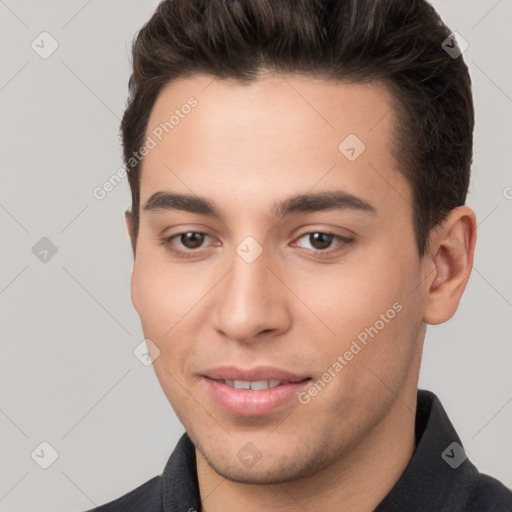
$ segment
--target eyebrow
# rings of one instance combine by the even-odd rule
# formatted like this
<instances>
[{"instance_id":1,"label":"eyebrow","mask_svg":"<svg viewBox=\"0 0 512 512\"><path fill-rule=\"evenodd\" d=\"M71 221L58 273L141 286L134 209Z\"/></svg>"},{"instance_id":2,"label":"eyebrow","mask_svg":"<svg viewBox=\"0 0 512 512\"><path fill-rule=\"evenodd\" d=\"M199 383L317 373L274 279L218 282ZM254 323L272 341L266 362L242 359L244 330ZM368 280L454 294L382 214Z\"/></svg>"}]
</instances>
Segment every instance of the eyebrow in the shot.
<instances>
[{"instance_id":1,"label":"eyebrow","mask_svg":"<svg viewBox=\"0 0 512 512\"><path fill-rule=\"evenodd\" d=\"M377 214L377 209L368 201L342 190L299 194L273 204L272 214L277 217L298 213L307 213L337 209L362 211L373 215ZM161 191L152 194L142 208L146 211L160 211L179 210L202 215L222 217L220 210L209 200L199 196Z\"/></svg>"}]
</instances>

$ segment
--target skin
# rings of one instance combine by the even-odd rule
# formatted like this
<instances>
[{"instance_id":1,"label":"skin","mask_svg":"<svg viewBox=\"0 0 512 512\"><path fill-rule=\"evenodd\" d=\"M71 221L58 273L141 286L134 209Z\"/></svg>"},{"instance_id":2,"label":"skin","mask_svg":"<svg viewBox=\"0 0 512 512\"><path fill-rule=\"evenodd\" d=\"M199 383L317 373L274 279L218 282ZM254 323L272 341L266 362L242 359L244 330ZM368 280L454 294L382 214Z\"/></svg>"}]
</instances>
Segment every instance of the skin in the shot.
<instances>
[{"instance_id":1,"label":"skin","mask_svg":"<svg viewBox=\"0 0 512 512\"><path fill-rule=\"evenodd\" d=\"M132 215L127 211L126 219L135 254L131 288L133 303L141 319L144 334L161 352L152 364L163 390L196 447L197 469L203 509L208 512L239 510L373 510L398 480L413 453L417 384L426 325L446 322L455 312L471 271L476 233L475 212L465 206L454 209L442 224L431 231L427 255L419 258L413 229L410 185L400 173L391 149L398 146L392 135L396 121L386 85L334 83L297 75L266 75L248 85L200 74L169 83L158 97L149 119L147 135L193 95L199 103L145 158L142 166L140 227L135 241ZM403 308L305 405L294 399L271 413L255 419L228 414L210 398L200 374L209 368L229 363L246 369L266 364L318 379L349 349L353 340L397 303ZM347 208L273 216L272 205L295 194L344 190L373 205L374 213ZM219 209L219 217L168 209L144 210L145 202L159 190L205 197ZM348 134L356 134L367 147L355 161L349 161L337 148ZM261 245L262 254L249 265L235 250L248 235ZM177 236L170 246L193 254L191 258L175 255L161 239L192 231L209 235L198 245ZM236 454L250 442L262 457L249 468ZM311 233L330 233L354 239L350 244L333 238L330 245L316 242Z\"/></svg>"}]
</instances>

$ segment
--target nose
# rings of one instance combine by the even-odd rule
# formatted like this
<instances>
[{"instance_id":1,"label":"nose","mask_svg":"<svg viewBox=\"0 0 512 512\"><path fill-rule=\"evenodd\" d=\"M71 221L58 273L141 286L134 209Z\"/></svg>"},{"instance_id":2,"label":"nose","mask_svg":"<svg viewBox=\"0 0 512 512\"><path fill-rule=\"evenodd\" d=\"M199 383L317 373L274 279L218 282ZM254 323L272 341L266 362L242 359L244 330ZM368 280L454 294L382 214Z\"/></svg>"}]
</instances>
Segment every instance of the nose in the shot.
<instances>
[{"instance_id":1,"label":"nose","mask_svg":"<svg viewBox=\"0 0 512 512\"><path fill-rule=\"evenodd\" d=\"M221 282L221 286L217 287L216 307L213 320L215 329L227 337L242 343L252 343L264 338L274 337L285 332L290 328L291 322L290 294L279 278L279 270L269 259L265 251L257 259L249 263L236 253L233 256L233 262L231 270Z\"/></svg>"}]
</instances>

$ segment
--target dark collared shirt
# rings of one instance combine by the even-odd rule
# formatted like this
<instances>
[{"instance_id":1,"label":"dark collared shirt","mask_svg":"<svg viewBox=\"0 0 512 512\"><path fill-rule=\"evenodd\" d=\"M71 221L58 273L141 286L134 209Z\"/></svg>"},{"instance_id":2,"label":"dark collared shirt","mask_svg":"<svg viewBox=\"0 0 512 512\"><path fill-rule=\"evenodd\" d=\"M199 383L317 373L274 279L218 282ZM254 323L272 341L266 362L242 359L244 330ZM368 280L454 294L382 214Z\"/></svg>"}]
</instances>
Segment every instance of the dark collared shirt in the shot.
<instances>
[{"instance_id":1,"label":"dark collared shirt","mask_svg":"<svg viewBox=\"0 0 512 512\"><path fill-rule=\"evenodd\" d=\"M438 398L429 391L419 390L416 417L416 449L401 477L373 512L512 512L512 492L497 480L489 476L479 473L475 466L467 459L460 440ZM118 499L97 508L93 512L201 512L194 446L187 434L183 434L169 459L162 475L153 478L141 486Z\"/></svg>"}]
</instances>

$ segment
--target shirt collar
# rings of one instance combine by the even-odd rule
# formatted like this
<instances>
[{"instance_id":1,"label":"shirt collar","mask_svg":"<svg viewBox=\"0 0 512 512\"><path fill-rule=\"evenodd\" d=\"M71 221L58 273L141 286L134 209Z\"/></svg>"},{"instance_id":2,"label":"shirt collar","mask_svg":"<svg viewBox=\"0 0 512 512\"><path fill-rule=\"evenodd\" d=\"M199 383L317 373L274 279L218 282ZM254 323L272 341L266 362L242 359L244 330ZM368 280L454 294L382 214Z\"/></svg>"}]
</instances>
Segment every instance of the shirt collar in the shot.
<instances>
[{"instance_id":1,"label":"shirt collar","mask_svg":"<svg viewBox=\"0 0 512 512\"><path fill-rule=\"evenodd\" d=\"M164 512L197 512L201 510L199 492L199 488L196 465L196 457L195 448L189 436L185 433L180 439L177 444L167 463L162 475L162 491Z\"/></svg>"},{"instance_id":2,"label":"shirt collar","mask_svg":"<svg viewBox=\"0 0 512 512\"><path fill-rule=\"evenodd\" d=\"M478 471L466 457L461 442L437 396L431 392L419 389L416 416L416 447L412 457L399 480L373 512L387 512L410 511L425 512L433 510L447 510L454 512L465 510L465 505L471 500L471 494ZM163 506L165 512L192 512L201 510L196 465L195 447L186 432L180 439L165 468L162 477Z\"/></svg>"},{"instance_id":3,"label":"shirt collar","mask_svg":"<svg viewBox=\"0 0 512 512\"><path fill-rule=\"evenodd\" d=\"M454 512L466 510L479 472L467 458L460 439L457 434L437 396L429 391L419 389L416 416L416 447L412 457L398 481L374 512L414 511L419 512L428 512L433 510Z\"/></svg>"}]
</instances>

